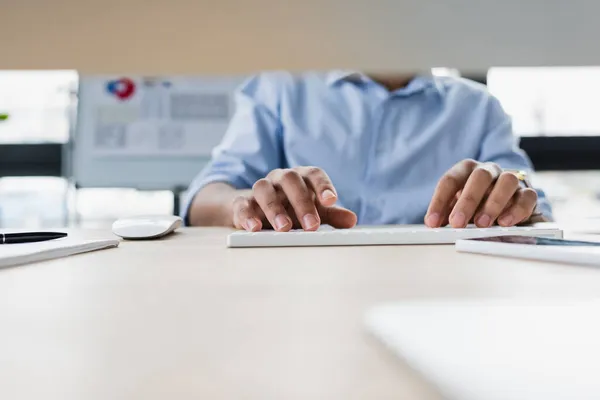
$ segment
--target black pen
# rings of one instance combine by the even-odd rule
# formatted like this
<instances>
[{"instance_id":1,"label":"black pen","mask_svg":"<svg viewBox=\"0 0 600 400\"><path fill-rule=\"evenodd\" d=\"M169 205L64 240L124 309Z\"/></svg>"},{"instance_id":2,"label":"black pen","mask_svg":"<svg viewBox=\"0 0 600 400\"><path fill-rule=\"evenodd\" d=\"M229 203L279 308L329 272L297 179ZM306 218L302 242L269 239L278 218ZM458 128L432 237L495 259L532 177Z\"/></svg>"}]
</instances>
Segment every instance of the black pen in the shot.
<instances>
[{"instance_id":1,"label":"black pen","mask_svg":"<svg viewBox=\"0 0 600 400\"><path fill-rule=\"evenodd\" d=\"M51 240L62 238L67 236L67 233L53 232L25 232L21 233L0 233L0 244L14 244L36 242Z\"/></svg>"}]
</instances>

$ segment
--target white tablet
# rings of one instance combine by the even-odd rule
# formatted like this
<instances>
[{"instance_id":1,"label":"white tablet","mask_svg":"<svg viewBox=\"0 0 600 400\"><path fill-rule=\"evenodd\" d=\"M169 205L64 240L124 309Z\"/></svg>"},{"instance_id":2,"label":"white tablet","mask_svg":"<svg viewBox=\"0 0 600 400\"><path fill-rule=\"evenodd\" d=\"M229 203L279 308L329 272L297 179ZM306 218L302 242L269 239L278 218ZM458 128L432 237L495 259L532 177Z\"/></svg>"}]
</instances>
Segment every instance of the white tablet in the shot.
<instances>
[{"instance_id":1,"label":"white tablet","mask_svg":"<svg viewBox=\"0 0 600 400\"><path fill-rule=\"evenodd\" d=\"M600 266L600 242L567 240L556 238L525 236L507 235L482 238L477 238L457 240L455 244L456 251L527 259L545 261L587 265Z\"/></svg>"}]
</instances>

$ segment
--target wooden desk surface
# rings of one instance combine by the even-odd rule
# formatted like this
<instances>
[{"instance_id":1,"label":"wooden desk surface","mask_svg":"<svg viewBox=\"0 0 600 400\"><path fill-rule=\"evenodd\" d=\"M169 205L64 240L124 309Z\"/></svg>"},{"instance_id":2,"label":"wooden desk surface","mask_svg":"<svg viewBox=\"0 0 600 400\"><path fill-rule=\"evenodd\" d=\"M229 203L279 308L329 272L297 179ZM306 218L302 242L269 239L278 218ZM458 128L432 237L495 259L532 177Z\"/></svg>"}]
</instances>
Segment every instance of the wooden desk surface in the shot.
<instances>
[{"instance_id":1,"label":"wooden desk surface","mask_svg":"<svg viewBox=\"0 0 600 400\"><path fill-rule=\"evenodd\" d=\"M366 333L361 323L366 309L380 302L426 298L550 296L593 297L600 293L600 271L592 268L566 266L457 253L452 246L404 246L329 248L225 249L226 229L185 229L166 240L151 242L123 242L119 248L26 266L0 270L0 399L54 400L187 399L394 399L428 400L441 398L431 387ZM73 231L81 237L108 237L108 231Z\"/></svg>"}]
</instances>

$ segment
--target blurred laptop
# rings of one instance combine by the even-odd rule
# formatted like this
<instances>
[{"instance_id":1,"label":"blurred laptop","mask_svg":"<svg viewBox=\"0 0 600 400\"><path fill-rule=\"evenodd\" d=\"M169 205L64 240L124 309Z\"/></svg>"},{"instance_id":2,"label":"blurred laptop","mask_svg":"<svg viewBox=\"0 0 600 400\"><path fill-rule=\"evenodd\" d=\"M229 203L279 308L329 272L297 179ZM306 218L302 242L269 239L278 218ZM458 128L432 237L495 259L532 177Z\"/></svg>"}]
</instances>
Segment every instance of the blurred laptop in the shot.
<instances>
[{"instance_id":1,"label":"blurred laptop","mask_svg":"<svg viewBox=\"0 0 600 400\"><path fill-rule=\"evenodd\" d=\"M482 301L421 301L382 305L370 311L365 320L370 332L391 350L427 379L446 399L480 400L600 400L600 301Z\"/></svg>"}]
</instances>

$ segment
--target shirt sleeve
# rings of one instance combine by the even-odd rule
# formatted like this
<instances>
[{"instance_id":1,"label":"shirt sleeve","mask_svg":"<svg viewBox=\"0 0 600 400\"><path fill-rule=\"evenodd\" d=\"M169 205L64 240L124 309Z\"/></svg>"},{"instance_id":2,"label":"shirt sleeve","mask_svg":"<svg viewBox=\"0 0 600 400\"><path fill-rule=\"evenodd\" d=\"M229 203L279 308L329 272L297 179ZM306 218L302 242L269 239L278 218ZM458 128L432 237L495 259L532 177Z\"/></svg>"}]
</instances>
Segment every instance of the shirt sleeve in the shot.
<instances>
[{"instance_id":1,"label":"shirt sleeve","mask_svg":"<svg viewBox=\"0 0 600 400\"><path fill-rule=\"evenodd\" d=\"M526 154L519 146L519 141L513 132L511 118L506 114L498 100L494 97L490 95L487 113L487 128L483 140L478 160L482 162L494 162L504 169L514 169L526 171L531 176L534 171L532 163ZM535 188L538 194L538 211L542 213L548 220L553 220L552 207L543 190Z\"/></svg>"},{"instance_id":2,"label":"shirt sleeve","mask_svg":"<svg viewBox=\"0 0 600 400\"><path fill-rule=\"evenodd\" d=\"M235 102L236 109L221 143L213 150L211 159L204 169L197 175L188 188L182 207L182 216L186 224L189 225L189 209L195 196L202 188L211 183L220 182L227 183L238 189L244 189L251 188L256 181L267 175L270 171L279 167L282 163L281 124L279 116L279 104L277 83L273 76L261 75L250 78L236 91Z\"/></svg>"}]
</instances>

